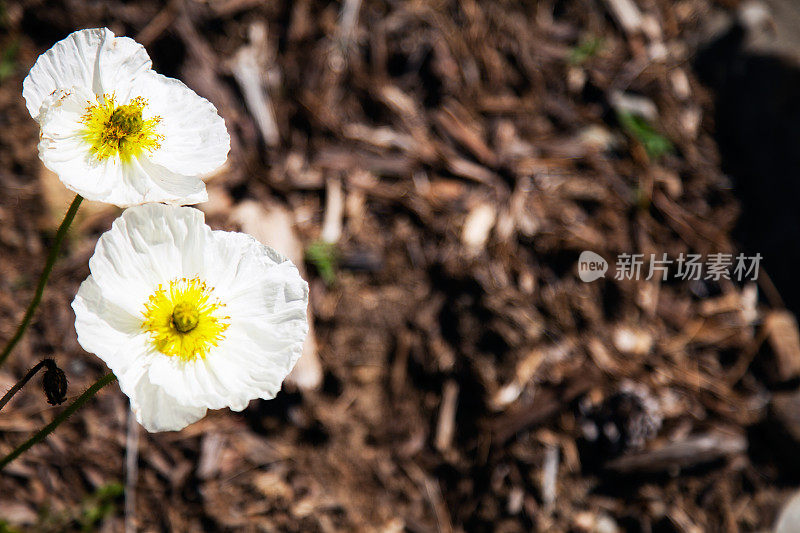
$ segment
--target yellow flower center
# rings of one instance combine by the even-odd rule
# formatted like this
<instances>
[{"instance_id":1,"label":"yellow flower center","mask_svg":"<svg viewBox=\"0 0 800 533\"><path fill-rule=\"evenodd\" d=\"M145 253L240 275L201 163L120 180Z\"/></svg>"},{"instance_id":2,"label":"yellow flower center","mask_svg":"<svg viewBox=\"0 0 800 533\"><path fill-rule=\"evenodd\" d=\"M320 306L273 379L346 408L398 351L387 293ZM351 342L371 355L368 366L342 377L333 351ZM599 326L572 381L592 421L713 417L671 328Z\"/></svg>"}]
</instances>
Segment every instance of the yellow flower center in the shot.
<instances>
[{"instance_id":1,"label":"yellow flower center","mask_svg":"<svg viewBox=\"0 0 800 533\"><path fill-rule=\"evenodd\" d=\"M127 162L145 152L151 152L159 147L163 136L157 133L156 127L162 119L158 117L143 119L143 111L148 102L143 98L137 96L127 104L118 106L113 95L104 95L97 98L97 102L89 106L81 120L84 127L82 134L84 139L90 146L90 152L100 161L118 155L121 161Z\"/></svg>"},{"instance_id":2,"label":"yellow flower center","mask_svg":"<svg viewBox=\"0 0 800 533\"><path fill-rule=\"evenodd\" d=\"M197 308L193 303L185 302L176 303L172 313L172 321L175 327L179 332L186 333L190 331L196 327L199 321L199 312Z\"/></svg>"},{"instance_id":3,"label":"yellow flower center","mask_svg":"<svg viewBox=\"0 0 800 533\"><path fill-rule=\"evenodd\" d=\"M145 304L143 330L149 333L154 347L163 354L178 357L183 361L191 361L198 357L205 358L211 348L217 346L229 325L229 316L221 316L220 309L225 306L213 296L213 288L209 288L206 284L196 277L191 279L183 278L170 281L168 287L160 285Z\"/></svg>"}]
</instances>

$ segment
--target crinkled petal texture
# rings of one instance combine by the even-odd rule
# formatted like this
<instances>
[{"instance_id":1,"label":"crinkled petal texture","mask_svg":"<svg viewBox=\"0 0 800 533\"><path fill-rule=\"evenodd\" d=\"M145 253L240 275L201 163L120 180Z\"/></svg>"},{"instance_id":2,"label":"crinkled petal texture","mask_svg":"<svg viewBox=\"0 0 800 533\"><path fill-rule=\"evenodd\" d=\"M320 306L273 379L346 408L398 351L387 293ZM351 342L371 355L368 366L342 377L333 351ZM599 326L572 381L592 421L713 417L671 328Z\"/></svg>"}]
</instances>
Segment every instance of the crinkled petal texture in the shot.
<instances>
[{"instance_id":1,"label":"crinkled petal texture","mask_svg":"<svg viewBox=\"0 0 800 533\"><path fill-rule=\"evenodd\" d=\"M161 117L159 132L163 137L160 148L154 151L150 159L153 164L177 174L200 175L207 174L215 170L225 163L230 147L230 138L224 123L213 104L196 94L179 80L152 72L142 78L136 88L136 96L144 97L148 102L148 112L153 116Z\"/></svg>"},{"instance_id":2,"label":"crinkled petal texture","mask_svg":"<svg viewBox=\"0 0 800 533\"><path fill-rule=\"evenodd\" d=\"M77 31L40 56L23 85L23 93L30 113L40 124L39 154L45 166L56 173L66 186L86 198L125 207L153 202L183 205L206 201L208 197L202 177L216 170L225 163L230 147L230 138L224 122L213 105L180 82L153 72L149 58L143 47L129 38L117 37L106 28Z\"/></svg>"},{"instance_id":3,"label":"crinkled petal texture","mask_svg":"<svg viewBox=\"0 0 800 533\"><path fill-rule=\"evenodd\" d=\"M151 70L152 64L148 54L142 46L128 37L116 37L107 27L75 31L39 57L23 83L23 96L30 114L33 118L38 120L43 102L56 90L78 87L98 95L112 92L122 84L129 86L133 84L138 76Z\"/></svg>"},{"instance_id":4,"label":"crinkled petal texture","mask_svg":"<svg viewBox=\"0 0 800 533\"><path fill-rule=\"evenodd\" d=\"M249 235L211 230L204 222L202 213L196 209L156 204L128 208L99 240L90 264L91 275L83 282L73 303L79 343L88 351L100 356L118 377L121 389L129 397L138 421L149 431L178 430L203 417L208 409L230 408L241 411L254 398L272 399L280 389L281 384L299 358L308 329L307 315L308 287L293 264L279 253L259 243ZM163 353L145 326L146 304L153 294L175 279L200 279L213 298L221 304L226 327L204 356L184 358Z\"/></svg>"}]
</instances>

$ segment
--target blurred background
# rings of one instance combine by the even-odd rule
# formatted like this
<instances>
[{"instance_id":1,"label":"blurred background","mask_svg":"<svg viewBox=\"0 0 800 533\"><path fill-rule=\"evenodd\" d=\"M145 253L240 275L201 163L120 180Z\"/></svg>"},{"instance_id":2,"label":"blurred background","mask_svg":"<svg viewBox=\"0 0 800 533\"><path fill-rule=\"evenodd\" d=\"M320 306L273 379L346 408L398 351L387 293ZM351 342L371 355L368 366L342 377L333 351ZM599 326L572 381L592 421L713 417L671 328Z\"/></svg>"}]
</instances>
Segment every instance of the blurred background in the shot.
<instances>
[{"instance_id":1,"label":"blurred background","mask_svg":"<svg viewBox=\"0 0 800 533\"><path fill-rule=\"evenodd\" d=\"M122 531L125 523L140 531L623 532L769 531L800 482L800 338L794 313L800 308L800 209L800 7L792 0L540 0L323 1L189 0L131 2L0 0L0 340L9 339L28 304L50 243L72 196L38 161L36 128L21 97L22 81L39 54L76 29L106 26L145 45L158 72L180 79L217 106L233 139L228 165L208 180L209 202L199 205L213 228L245 231L291 256L310 283L313 330L300 363L275 401L254 401L242 414L219 410L179 433L148 434L128 424L126 399L115 383L0 475L0 531ZM72 398L107 371L77 344L70 305L98 238L120 212L112 207L84 202L31 329L0 373L0 390L6 390L42 357L53 356L68 375ZM758 280L613 279L614 261L621 254L762 254ZM37 379L0 412L0 453L7 453L62 409L45 404ZM606 278L589 283L578 278L578 256L591 249L612 263ZM126 476L126 454L139 473Z\"/></svg>"}]
</instances>

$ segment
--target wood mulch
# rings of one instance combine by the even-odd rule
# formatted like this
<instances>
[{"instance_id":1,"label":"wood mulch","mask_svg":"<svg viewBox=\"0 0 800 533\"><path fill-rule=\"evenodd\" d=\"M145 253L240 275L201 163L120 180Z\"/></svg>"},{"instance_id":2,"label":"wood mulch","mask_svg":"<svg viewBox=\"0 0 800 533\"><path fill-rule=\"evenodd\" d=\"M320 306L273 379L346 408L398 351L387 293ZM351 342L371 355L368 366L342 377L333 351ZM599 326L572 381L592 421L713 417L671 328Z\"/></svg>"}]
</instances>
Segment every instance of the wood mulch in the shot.
<instances>
[{"instance_id":1,"label":"wood mulch","mask_svg":"<svg viewBox=\"0 0 800 533\"><path fill-rule=\"evenodd\" d=\"M76 28L103 26L143 42L160 72L179 78L219 107L233 139L229 164L208 182L212 201L201 206L213 228L247 230L299 250L320 249L324 261L306 261L320 375L288 383L275 401L254 401L244 413L216 412L179 433L140 434L134 522L142 531L726 531L767 529L798 480L796 390L800 368L798 326L769 280L768 257L757 281L616 280L611 273L618 254L739 253L731 235L740 212L715 144L714 95L700 84L691 64L712 19L730 17L737 1L589 0L388 2L367 0L271 2L245 0L108 2L3 2L0 50L13 50L11 71L0 77L0 340L10 337L27 304L56 224L71 198L36 158L37 128L25 110L20 84L38 55ZM19 530L62 531L87 527L119 532L123 526L127 400L114 384L48 438L0 474L0 518ZM119 213L111 207L86 205L56 268L33 327L0 373L2 391L45 355L54 357L68 374L71 398L103 374L105 365L77 345L70 302L84 277L96 239ZM0 453L5 453L57 413L33 383L0 413ZM577 276L578 256L591 249L613 263L606 279L585 284Z\"/></svg>"}]
</instances>

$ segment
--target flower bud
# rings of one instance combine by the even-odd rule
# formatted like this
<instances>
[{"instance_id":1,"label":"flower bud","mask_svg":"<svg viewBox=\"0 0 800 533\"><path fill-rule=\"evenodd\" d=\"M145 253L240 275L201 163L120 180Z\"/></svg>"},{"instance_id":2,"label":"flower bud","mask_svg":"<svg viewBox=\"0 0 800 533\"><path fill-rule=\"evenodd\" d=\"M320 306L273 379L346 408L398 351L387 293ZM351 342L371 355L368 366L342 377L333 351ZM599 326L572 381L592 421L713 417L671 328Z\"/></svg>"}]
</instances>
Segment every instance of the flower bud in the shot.
<instances>
[{"instance_id":1,"label":"flower bud","mask_svg":"<svg viewBox=\"0 0 800 533\"><path fill-rule=\"evenodd\" d=\"M60 369L52 359L48 359L46 363L47 369L43 377L43 388L49 404L54 405L59 405L66 400L68 382L64 371Z\"/></svg>"}]
</instances>

